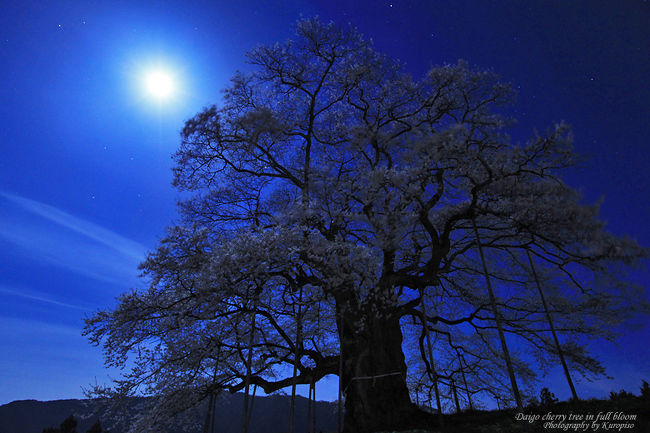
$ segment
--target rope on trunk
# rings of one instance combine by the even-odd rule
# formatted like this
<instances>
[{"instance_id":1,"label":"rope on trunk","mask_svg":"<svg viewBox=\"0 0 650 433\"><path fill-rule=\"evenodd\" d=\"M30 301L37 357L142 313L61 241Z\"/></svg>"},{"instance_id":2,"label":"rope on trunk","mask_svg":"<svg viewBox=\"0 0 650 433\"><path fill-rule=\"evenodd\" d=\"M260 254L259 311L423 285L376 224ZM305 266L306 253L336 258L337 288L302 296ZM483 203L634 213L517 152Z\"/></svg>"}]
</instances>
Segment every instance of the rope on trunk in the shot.
<instances>
[{"instance_id":1,"label":"rope on trunk","mask_svg":"<svg viewBox=\"0 0 650 433\"><path fill-rule=\"evenodd\" d=\"M350 381L346 387L343 391L344 396L345 395L352 381L357 380L368 380L372 379L374 384L376 378L379 378L398 375L402 377L403 373L398 371L398 372L389 373L372 376L363 376L351 377Z\"/></svg>"}]
</instances>

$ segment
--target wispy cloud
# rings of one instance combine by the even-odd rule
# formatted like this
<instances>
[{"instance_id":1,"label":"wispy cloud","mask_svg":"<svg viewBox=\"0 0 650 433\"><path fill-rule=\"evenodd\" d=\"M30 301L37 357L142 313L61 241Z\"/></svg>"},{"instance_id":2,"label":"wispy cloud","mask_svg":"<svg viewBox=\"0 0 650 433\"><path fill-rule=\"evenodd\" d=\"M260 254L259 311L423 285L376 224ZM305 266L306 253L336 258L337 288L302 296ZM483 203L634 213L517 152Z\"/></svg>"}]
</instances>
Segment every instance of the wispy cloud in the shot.
<instances>
[{"instance_id":1,"label":"wispy cloud","mask_svg":"<svg viewBox=\"0 0 650 433\"><path fill-rule=\"evenodd\" d=\"M69 214L55 207L40 202L4 192L0 192L1 196L17 205L27 211L45 218L61 226L69 229L96 241L125 255L141 260L143 253L146 249L143 245L122 236L95 224Z\"/></svg>"},{"instance_id":2,"label":"wispy cloud","mask_svg":"<svg viewBox=\"0 0 650 433\"><path fill-rule=\"evenodd\" d=\"M5 334L13 338L43 339L53 335L78 338L80 341L83 340L82 333L82 325L74 326L61 323L50 322L43 320L26 319L9 317L0 317L0 340L4 340Z\"/></svg>"},{"instance_id":3,"label":"wispy cloud","mask_svg":"<svg viewBox=\"0 0 650 433\"><path fill-rule=\"evenodd\" d=\"M0 197L11 206L0 217L0 237L18 247L32 259L62 267L79 274L106 281L115 282L123 285L132 283L137 273L137 265L144 258L147 248L141 244L98 225L70 214L56 207L10 193L0 192ZM25 218L25 213L32 218Z\"/></svg>"},{"instance_id":4,"label":"wispy cloud","mask_svg":"<svg viewBox=\"0 0 650 433\"><path fill-rule=\"evenodd\" d=\"M38 301L39 302L48 304L58 306L84 311L88 311L92 309L90 308L64 302L54 299L45 294L37 292L20 289L21 290L2 287L0 287L0 293L21 298Z\"/></svg>"}]
</instances>

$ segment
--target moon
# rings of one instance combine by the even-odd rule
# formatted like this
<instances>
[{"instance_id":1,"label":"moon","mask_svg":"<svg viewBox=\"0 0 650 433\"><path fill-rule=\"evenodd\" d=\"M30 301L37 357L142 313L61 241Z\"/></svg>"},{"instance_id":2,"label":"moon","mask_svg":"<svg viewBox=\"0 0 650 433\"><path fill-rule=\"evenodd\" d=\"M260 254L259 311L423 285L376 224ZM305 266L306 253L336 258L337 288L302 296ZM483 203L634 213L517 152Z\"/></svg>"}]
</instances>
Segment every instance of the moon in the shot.
<instances>
[{"instance_id":1,"label":"moon","mask_svg":"<svg viewBox=\"0 0 650 433\"><path fill-rule=\"evenodd\" d=\"M144 73L143 82L145 91L148 96L153 99L161 102L169 100L174 96L177 90L176 80L170 71L160 68L159 68L149 70Z\"/></svg>"}]
</instances>

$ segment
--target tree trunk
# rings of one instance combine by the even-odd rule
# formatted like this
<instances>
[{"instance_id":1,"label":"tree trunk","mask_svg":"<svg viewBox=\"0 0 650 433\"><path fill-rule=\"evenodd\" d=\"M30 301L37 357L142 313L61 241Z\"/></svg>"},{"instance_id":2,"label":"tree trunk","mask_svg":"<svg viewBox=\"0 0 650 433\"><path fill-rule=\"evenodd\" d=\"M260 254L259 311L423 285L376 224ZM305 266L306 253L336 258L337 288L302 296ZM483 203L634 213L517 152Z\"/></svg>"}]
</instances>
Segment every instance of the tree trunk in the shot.
<instances>
[{"instance_id":1,"label":"tree trunk","mask_svg":"<svg viewBox=\"0 0 650 433\"><path fill-rule=\"evenodd\" d=\"M373 315L344 312L343 327L339 332L342 337L342 350L345 355L343 359L343 384L345 400L344 433L365 433L423 427L435 425L436 417L421 410L411 402L406 382L406 366L402 348L403 335L397 318L384 318ZM363 316L363 322L358 319Z\"/></svg>"}]
</instances>

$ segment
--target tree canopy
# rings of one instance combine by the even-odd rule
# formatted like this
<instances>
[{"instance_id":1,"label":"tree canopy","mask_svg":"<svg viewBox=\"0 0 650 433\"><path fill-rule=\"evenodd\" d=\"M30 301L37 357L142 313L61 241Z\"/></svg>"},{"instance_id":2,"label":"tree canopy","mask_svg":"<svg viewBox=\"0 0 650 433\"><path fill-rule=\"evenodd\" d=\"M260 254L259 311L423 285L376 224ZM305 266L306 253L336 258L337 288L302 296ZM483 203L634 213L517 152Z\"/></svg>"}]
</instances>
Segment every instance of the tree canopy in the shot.
<instances>
[{"instance_id":1,"label":"tree canopy","mask_svg":"<svg viewBox=\"0 0 650 433\"><path fill-rule=\"evenodd\" d=\"M512 120L502 115L514 92L491 72L471 69L465 62L434 67L420 80L413 79L399 63L378 53L353 29L311 19L298 22L295 40L254 49L247 56L254 71L235 74L220 106L207 107L186 123L175 159L174 183L186 199L180 205L182 217L140 267L152 279L148 290L125 293L114 310L100 311L86 321L86 333L94 344L102 344L109 366L132 366L112 389L119 394L140 392L162 396L157 411L173 413L223 390L235 392L254 385L269 393L300 383L311 384L330 374L340 375L345 401L345 430L365 432L423 425L433 418L411 401L431 401L433 384L443 401L453 393L463 401L489 395L512 402L512 387L504 363L506 356L516 379L529 382L557 356L533 274L542 288L571 370L586 374L602 374L602 366L585 351L583 337L611 338L617 324L639 311L641 293L625 277L625 269L647 255L634 241L611 236L598 216L598 206L583 204L580 194L560 180L560 172L575 163L570 127L561 123L519 145L505 133ZM510 357L499 344L496 329L517 347Z\"/></svg>"}]
</instances>

